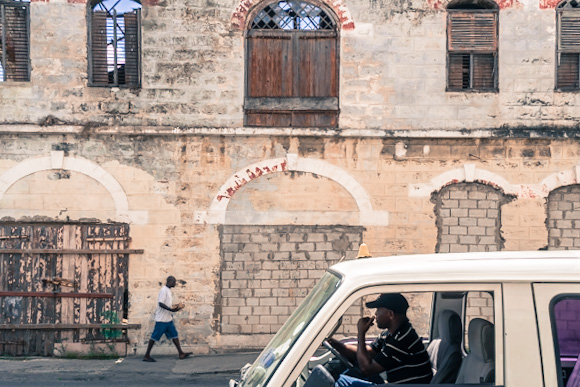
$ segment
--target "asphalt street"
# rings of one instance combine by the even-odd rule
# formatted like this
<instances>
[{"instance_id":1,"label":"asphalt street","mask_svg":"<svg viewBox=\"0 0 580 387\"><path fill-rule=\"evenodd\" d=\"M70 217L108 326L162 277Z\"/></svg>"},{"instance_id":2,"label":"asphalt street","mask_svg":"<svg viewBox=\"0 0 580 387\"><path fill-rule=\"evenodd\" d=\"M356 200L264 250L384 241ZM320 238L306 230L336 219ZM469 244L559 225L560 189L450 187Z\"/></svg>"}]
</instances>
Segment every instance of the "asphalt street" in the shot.
<instances>
[{"instance_id":1,"label":"asphalt street","mask_svg":"<svg viewBox=\"0 0 580 387\"><path fill-rule=\"evenodd\" d=\"M125 386L129 387L146 386L228 386L228 380L239 377L239 369L247 363L254 361L259 353L238 353L234 354L196 356L180 361L177 356L161 355L155 356L157 362L153 363L142 362L142 356L132 356L111 360L86 360L47 358L0 358L0 386L36 387L77 386L93 386L98 387Z\"/></svg>"}]
</instances>

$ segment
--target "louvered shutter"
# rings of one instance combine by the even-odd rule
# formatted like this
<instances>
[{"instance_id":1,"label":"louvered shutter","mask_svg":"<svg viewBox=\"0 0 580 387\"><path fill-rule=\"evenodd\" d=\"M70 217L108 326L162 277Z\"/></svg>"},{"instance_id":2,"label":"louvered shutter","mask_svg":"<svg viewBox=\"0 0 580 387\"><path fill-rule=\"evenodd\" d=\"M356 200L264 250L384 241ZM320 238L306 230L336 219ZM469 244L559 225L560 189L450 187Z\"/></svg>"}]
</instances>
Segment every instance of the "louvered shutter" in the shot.
<instances>
[{"instance_id":1,"label":"louvered shutter","mask_svg":"<svg viewBox=\"0 0 580 387\"><path fill-rule=\"evenodd\" d=\"M469 88L470 80L470 55L460 54L449 54L449 72L448 87L451 89L464 89Z\"/></svg>"},{"instance_id":2,"label":"louvered shutter","mask_svg":"<svg viewBox=\"0 0 580 387\"><path fill-rule=\"evenodd\" d=\"M497 51L497 13L488 11L484 12L448 12L448 47L449 51Z\"/></svg>"},{"instance_id":3,"label":"louvered shutter","mask_svg":"<svg viewBox=\"0 0 580 387\"><path fill-rule=\"evenodd\" d=\"M580 11L558 11L559 23L559 36L558 45L557 72L556 87L562 89L576 89L580 88L580 67L579 63L580 47Z\"/></svg>"},{"instance_id":4,"label":"louvered shutter","mask_svg":"<svg viewBox=\"0 0 580 387\"><path fill-rule=\"evenodd\" d=\"M28 4L22 3L16 4L6 4L0 5L2 13L4 14L4 25L0 25L1 40L4 39L4 43L0 46L0 50L5 50L2 54L3 66L6 80L15 81L30 81L29 36L28 29L29 11Z\"/></svg>"},{"instance_id":5,"label":"louvered shutter","mask_svg":"<svg viewBox=\"0 0 580 387\"><path fill-rule=\"evenodd\" d=\"M140 70L139 66L140 52L139 48L140 14L140 10L135 10L134 12L126 13L124 14L125 36L125 83L127 86L136 87L140 85Z\"/></svg>"},{"instance_id":6,"label":"louvered shutter","mask_svg":"<svg viewBox=\"0 0 580 387\"><path fill-rule=\"evenodd\" d=\"M495 85L494 78L495 58L493 54L473 54L473 76L472 80L474 89L492 89Z\"/></svg>"},{"instance_id":7,"label":"louvered shutter","mask_svg":"<svg viewBox=\"0 0 580 387\"><path fill-rule=\"evenodd\" d=\"M108 86L109 80L107 65L107 13L104 11L94 11L91 15L91 76L92 84L98 86Z\"/></svg>"},{"instance_id":8,"label":"louvered shutter","mask_svg":"<svg viewBox=\"0 0 580 387\"><path fill-rule=\"evenodd\" d=\"M464 90L468 89L479 90L490 90L495 88L497 83L496 65L497 51L497 33L498 29L497 22L497 11L463 10L449 10L448 15L448 90Z\"/></svg>"}]
</instances>

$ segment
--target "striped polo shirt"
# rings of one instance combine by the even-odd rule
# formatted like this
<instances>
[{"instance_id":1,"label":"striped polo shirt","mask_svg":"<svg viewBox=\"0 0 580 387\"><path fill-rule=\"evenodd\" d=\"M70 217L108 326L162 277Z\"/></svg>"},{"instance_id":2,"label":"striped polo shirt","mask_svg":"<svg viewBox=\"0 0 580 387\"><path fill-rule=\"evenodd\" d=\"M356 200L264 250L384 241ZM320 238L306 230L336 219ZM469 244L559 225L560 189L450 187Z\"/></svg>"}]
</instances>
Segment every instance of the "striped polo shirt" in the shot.
<instances>
[{"instance_id":1,"label":"striped polo shirt","mask_svg":"<svg viewBox=\"0 0 580 387\"><path fill-rule=\"evenodd\" d=\"M387 374L387 379L388 383L403 384L415 383L419 384L423 383L428 384L432 378L432 368L428 354L422 341L407 319L392 335L385 330L381 334L371 345L375 353L374 360L384 368Z\"/></svg>"}]
</instances>

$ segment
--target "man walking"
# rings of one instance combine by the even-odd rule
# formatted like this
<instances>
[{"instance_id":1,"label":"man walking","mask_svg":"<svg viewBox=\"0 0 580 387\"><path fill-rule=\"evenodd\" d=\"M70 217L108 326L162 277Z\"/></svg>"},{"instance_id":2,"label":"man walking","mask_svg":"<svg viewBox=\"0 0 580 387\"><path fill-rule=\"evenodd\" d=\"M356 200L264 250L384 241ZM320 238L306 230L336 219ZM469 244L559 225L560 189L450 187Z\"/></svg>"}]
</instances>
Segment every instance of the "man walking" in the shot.
<instances>
[{"instance_id":1,"label":"man walking","mask_svg":"<svg viewBox=\"0 0 580 387\"><path fill-rule=\"evenodd\" d=\"M182 304L173 307L171 290L176 284L176 280L174 276L169 276L166 281L166 285L161 288L158 297L158 304L155 313L155 327L148 344L147 350L143 360L147 362L156 362L150 355L151 350L156 342L160 340L163 334L174 343L178 351L180 360L188 357L193 353L189 352L183 352L180 345L177 331L173 322L173 313L178 311L184 308Z\"/></svg>"}]
</instances>

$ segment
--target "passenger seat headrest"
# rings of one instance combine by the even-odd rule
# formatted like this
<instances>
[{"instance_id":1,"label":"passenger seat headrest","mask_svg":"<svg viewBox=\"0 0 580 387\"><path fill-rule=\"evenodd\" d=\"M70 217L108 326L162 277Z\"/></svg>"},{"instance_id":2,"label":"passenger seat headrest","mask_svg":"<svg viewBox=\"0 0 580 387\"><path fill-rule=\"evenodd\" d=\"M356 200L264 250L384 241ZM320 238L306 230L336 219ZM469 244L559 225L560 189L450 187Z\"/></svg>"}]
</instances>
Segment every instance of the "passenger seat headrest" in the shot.
<instances>
[{"instance_id":1,"label":"passenger seat headrest","mask_svg":"<svg viewBox=\"0 0 580 387\"><path fill-rule=\"evenodd\" d=\"M494 339L494 326L490 322L480 318L476 318L470 321L468 333L470 354L471 353L485 363L494 361L495 357L494 348L495 350Z\"/></svg>"},{"instance_id":2,"label":"passenger seat headrest","mask_svg":"<svg viewBox=\"0 0 580 387\"><path fill-rule=\"evenodd\" d=\"M441 339L451 344L460 344L462 340L462 336L463 334L461 318L459 316L456 312L449 310L445 310L440 313L438 324L438 334Z\"/></svg>"}]
</instances>

